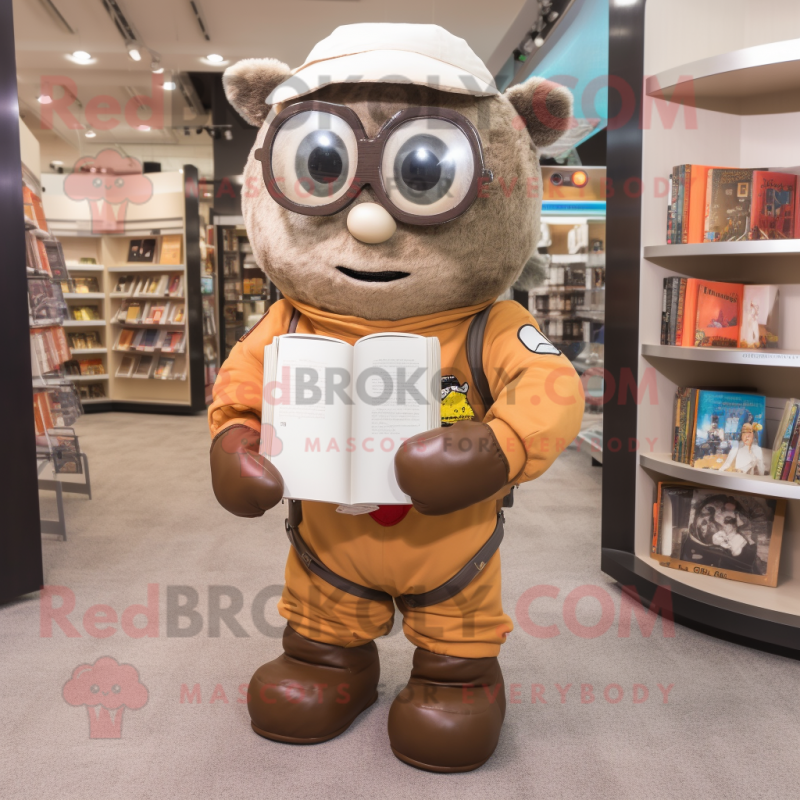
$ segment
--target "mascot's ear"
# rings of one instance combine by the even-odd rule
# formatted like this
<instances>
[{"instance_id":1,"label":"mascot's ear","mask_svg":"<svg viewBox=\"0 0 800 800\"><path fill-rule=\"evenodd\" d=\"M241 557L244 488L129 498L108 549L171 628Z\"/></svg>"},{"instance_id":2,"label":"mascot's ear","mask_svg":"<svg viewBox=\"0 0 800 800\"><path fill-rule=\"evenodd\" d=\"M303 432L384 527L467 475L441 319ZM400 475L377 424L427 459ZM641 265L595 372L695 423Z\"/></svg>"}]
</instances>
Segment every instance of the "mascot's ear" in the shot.
<instances>
[{"instance_id":1,"label":"mascot's ear","mask_svg":"<svg viewBox=\"0 0 800 800\"><path fill-rule=\"evenodd\" d=\"M241 116L251 125L260 127L269 112L270 108L265 102L266 98L276 87L290 76L291 71L288 65L276 59L264 58L266 59L245 59L228 68L223 75L223 86L228 100Z\"/></svg>"},{"instance_id":2,"label":"mascot's ear","mask_svg":"<svg viewBox=\"0 0 800 800\"><path fill-rule=\"evenodd\" d=\"M514 107L528 131L536 147L544 147L554 143L570 126L572 117L573 99L569 90L562 86L540 78L532 77L524 83L508 88L504 94Z\"/></svg>"}]
</instances>

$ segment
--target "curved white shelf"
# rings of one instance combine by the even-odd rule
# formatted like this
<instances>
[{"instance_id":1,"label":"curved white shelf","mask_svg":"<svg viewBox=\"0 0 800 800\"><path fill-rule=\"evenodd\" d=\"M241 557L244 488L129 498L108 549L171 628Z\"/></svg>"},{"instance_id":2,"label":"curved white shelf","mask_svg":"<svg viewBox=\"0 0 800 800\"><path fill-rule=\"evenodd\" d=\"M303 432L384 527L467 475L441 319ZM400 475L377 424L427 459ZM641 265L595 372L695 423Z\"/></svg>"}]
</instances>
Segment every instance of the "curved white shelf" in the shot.
<instances>
[{"instance_id":1,"label":"curved white shelf","mask_svg":"<svg viewBox=\"0 0 800 800\"><path fill-rule=\"evenodd\" d=\"M772 497L800 500L800 484L774 480L768 476L746 476L720 472L713 470L696 469L685 464L672 461L671 453L657 453L647 454L641 453L640 458L640 465L675 479L732 491L747 492Z\"/></svg>"},{"instance_id":2,"label":"curved white shelf","mask_svg":"<svg viewBox=\"0 0 800 800\"><path fill-rule=\"evenodd\" d=\"M81 264L73 265L67 264L66 267L69 272L103 272L105 266L101 265L85 264Z\"/></svg>"},{"instance_id":3,"label":"curved white shelf","mask_svg":"<svg viewBox=\"0 0 800 800\"><path fill-rule=\"evenodd\" d=\"M66 378L72 381L93 381L91 380L102 381L107 380L110 376L107 374L94 374L90 375L65 375Z\"/></svg>"},{"instance_id":4,"label":"curved white shelf","mask_svg":"<svg viewBox=\"0 0 800 800\"><path fill-rule=\"evenodd\" d=\"M747 115L787 113L800 111L800 38L751 47L685 64L660 73L647 79L646 90L647 95L677 103L730 114Z\"/></svg>"},{"instance_id":5,"label":"curved white shelf","mask_svg":"<svg viewBox=\"0 0 800 800\"><path fill-rule=\"evenodd\" d=\"M97 348L85 348L81 349L75 348L70 348L73 356L93 354L102 354L107 353L107 348L103 347Z\"/></svg>"},{"instance_id":6,"label":"curved white shelf","mask_svg":"<svg viewBox=\"0 0 800 800\"><path fill-rule=\"evenodd\" d=\"M103 320L92 320L88 321L84 320L66 320L60 323L64 327L105 327L107 321Z\"/></svg>"},{"instance_id":7,"label":"curved white shelf","mask_svg":"<svg viewBox=\"0 0 800 800\"><path fill-rule=\"evenodd\" d=\"M87 293L64 293L63 295L64 299L69 300L101 299L105 299L105 294L101 292L89 292Z\"/></svg>"},{"instance_id":8,"label":"curved white shelf","mask_svg":"<svg viewBox=\"0 0 800 800\"><path fill-rule=\"evenodd\" d=\"M792 350L754 350L731 348L715 348L685 347L666 345L642 344L642 355L688 361L697 361L741 365L775 366L784 367L800 367L800 351Z\"/></svg>"},{"instance_id":9,"label":"curved white shelf","mask_svg":"<svg viewBox=\"0 0 800 800\"><path fill-rule=\"evenodd\" d=\"M787 255L800 255L800 239L787 239L785 240L771 240L722 242L699 244L669 245L653 245L644 247L644 255L645 259L691 257L702 256L721 257Z\"/></svg>"}]
</instances>

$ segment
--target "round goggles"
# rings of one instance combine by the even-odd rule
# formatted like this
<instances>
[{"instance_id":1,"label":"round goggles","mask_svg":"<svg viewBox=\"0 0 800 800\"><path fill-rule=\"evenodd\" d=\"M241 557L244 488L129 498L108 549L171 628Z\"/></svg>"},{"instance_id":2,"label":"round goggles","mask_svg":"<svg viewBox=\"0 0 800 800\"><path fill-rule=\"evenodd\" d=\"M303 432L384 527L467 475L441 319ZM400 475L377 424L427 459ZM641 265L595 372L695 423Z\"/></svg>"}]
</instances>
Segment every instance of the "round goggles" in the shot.
<instances>
[{"instance_id":1,"label":"round goggles","mask_svg":"<svg viewBox=\"0 0 800 800\"><path fill-rule=\"evenodd\" d=\"M410 108L399 112L384 125L373 140L368 138L356 113L350 107L318 101L304 101L290 106L277 115L268 129L262 147L255 152L255 158L261 162L264 182L271 197L284 208L305 215L332 215L350 205L366 185L370 185L385 209L398 221L418 225L440 224L459 217L473 204L482 185L494 179L490 170L485 169L480 138L474 126L461 114L444 108Z\"/></svg>"}]
</instances>

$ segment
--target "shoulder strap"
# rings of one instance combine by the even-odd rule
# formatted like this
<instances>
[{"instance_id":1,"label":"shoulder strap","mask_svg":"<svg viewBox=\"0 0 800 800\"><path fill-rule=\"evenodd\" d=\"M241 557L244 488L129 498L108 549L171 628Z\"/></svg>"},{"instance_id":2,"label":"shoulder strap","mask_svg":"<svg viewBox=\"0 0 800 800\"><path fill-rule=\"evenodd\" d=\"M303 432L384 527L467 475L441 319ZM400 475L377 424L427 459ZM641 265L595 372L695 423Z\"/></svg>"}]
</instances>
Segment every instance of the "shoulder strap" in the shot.
<instances>
[{"instance_id":1,"label":"shoulder strap","mask_svg":"<svg viewBox=\"0 0 800 800\"><path fill-rule=\"evenodd\" d=\"M296 333L297 326L300 318L300 312L295 308L292 315L287 332L290 334Z\"/></svg>"},{"instance_id":2,"label":"shoulder strap","mask_svg":"<svg viewBox=\"0 0 800 800\"><path fill-rule=\"evenodd\" d=\"M468 362L474 386L480 396L484 409L484 413L488 411L494 402L483 365L483 350L485 330L491 310L494 306L490 305L473 317L468 329L466 345Z\"/></svg>"}]
</instances>

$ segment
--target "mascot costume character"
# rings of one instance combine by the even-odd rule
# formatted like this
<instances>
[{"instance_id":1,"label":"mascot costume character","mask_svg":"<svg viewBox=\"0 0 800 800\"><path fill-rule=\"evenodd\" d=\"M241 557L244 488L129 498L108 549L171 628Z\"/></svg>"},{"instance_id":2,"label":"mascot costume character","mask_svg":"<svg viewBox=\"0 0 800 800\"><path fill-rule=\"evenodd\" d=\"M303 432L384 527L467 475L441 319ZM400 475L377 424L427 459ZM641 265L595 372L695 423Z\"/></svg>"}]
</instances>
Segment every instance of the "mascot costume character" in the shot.
<instances>
[{"instance_id":1,"label":"mascot costume character","mask_svg":"<svg viewBox=\"0 0 800 800\"><path fill-rule=\"evenodd\" d=\"M387 729L393 754L410 765L434 772L467 772L485 763L496 749L505 713L505 688L497 656L513 624L502 608L499 544L503 534L503 511L513 486L539 477L578 433L583 410L582 384L568 359L541 332L529 311L514 301L494 302L517 281L540 236L540 169L537 148L554 143L570 124L572 101L566 89L536 78L500 94L489 71L465 41L434 25L361 24L338 27L295 71L275 59L247 59L226 70L223 80L228 99L245 120L260 129L244 172L243 212L255 259L283 296L236 344L220 371L210 411L212 487L221 506L237 516L257 517L283 500L284 481L270 459L259 454L264 347L288 332L335 337L353 345L362 336L389 330L439 338L442 364L442 426L407 440L393 456L396 482L411 501L358 515L338 514L336 504L287 500L290 548L279 612L286 620L282 654L254 672L247 701L254 731L270 740L299 744L320 743L342 734L378 697L379 655L374 640L391 631L397 606L405 635L416 647L409 683L391 705Z\"/></svg>"}]
</instances>

